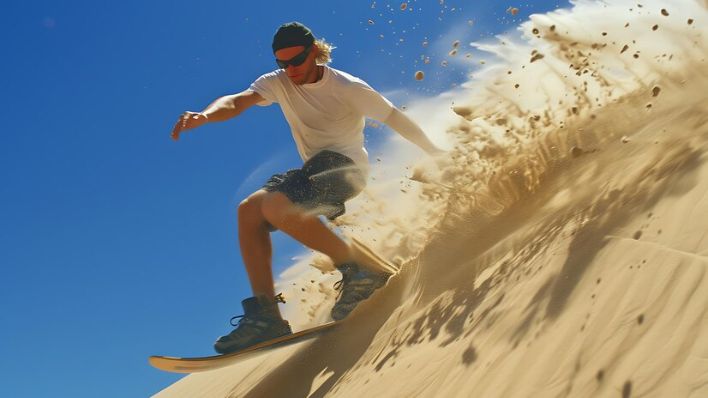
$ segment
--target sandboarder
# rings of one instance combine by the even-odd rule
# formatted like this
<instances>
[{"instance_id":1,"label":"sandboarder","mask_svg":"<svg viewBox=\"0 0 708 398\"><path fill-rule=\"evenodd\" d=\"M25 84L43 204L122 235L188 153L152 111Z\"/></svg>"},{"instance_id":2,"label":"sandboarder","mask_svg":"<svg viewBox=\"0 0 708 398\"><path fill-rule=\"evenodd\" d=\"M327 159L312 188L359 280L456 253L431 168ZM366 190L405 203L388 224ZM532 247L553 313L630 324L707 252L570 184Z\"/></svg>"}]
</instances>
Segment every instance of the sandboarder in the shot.
<instances>
[{"instance_id":1,"label":"sandboarder","mask_svg":"<svg viewBox=\"0 0 708 398\"><path fill-rule=\"evenodd\" d=\"M261 76L246 90L239 93L218 98L201 112L183 112L170 135L177 141L182 132L213 122L224 121L234 117L254 105L264 106L278 103L291 128L298 151L304 162L303 167L272 176L263 187L246 198L238 205L238 230L241 253L254 296L241 301L245 313L232 332L218 338L214 346L217 353L229 353L293 332L278 310L272 273L270 232L278 229L310 248L329 256L343 277L337 286L341 291L331 311L332 319L340 320L347 316L359 303L385 284L390 275L354 261L351 244L339 237L320 220L320 215L332 220L346 212L344 202L354 197L364 188L368 173L368 157L364 145L363 131L367 117L384 123L432 156L444 153L436 147L418 126L388 100L361 79L328 66L333 46L322 39L316 39L310 29L296 21L279 26L273 38L272 47L279 69Z\"/></svg>"}]
</instances>

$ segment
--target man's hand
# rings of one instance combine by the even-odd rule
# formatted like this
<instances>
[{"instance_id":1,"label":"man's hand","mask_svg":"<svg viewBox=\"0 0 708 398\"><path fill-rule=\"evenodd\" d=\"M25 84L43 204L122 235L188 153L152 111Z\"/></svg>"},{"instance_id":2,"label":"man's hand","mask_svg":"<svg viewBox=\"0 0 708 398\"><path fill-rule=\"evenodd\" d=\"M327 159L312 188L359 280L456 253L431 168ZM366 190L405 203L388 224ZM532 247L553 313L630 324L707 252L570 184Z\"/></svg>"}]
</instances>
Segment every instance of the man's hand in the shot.
<instances>
[{"instance_id":1,"label":"man's hand","mask_svg":"<svg viewBox=\"0 0 708 398\"><path fill-rule=\"evenodd\" d=\"M207 116L202 113L186 111L179 118L174 127L171 134L172 139L178 140L181 132L187 130L199 127L209 122Z\"/></svg>"}]
</instances>

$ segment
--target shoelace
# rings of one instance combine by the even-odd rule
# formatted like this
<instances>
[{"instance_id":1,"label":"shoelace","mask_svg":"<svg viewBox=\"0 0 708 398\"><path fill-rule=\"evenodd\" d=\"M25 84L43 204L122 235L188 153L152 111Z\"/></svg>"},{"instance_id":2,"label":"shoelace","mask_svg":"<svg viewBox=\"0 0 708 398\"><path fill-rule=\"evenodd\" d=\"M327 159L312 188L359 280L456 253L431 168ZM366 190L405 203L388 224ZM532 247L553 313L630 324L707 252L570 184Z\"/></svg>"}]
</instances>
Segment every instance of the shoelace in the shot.
<instances>
[{"instance_id":1,"label":"shoelace","mask_svg":"<svg viewBox=\"0 0 708 398\"><path fill-rule=\"evenodd\" d=\"M235 327L237 327L243 320L245 316L246 315L236 315L238 316L233 316L230 320L230 324ZM283 293L279 293L274 297L275 299L276 304L279 303L286 303ZM238 319L240 320L236 323L234 323L234 320Z\"/></svg>"},{"instance_id":2,"label":"shoelace","mask_svg":"<svg viewBox=\"0 0 708 398\"><path fill-rule=\"evenodd\" d=\"M339 299L342 294L343 294L344 290L344 286L348 283L351 278L351 276L347 273L343 273L342 275L342 279L334 283L333 287L335 291L339 291L338 292L336 299Z\"/></svg>"},{"instance_id":3,"label":"shoelace","mask_svg":"<svg viewBox=\"0 0 708 398\"><path fill-rule=\"evenodd\" d=\"M277 303L286 303L286 301L284 297L283 293L278 293L275 297L276 304Z\"/></svg>"},{"instance_id":4,"label":"shoelace","mask_svg":"<svg viewBox=\"0 0 708 398\"><path fill-rule=\"evenodd\" d=\"M230 323L232 326L237 327L243 319L246 316L244 315L238 315L231 318ZM235 318L240 320L236 323L234 323Z\"/></svg>"}]
</instances>

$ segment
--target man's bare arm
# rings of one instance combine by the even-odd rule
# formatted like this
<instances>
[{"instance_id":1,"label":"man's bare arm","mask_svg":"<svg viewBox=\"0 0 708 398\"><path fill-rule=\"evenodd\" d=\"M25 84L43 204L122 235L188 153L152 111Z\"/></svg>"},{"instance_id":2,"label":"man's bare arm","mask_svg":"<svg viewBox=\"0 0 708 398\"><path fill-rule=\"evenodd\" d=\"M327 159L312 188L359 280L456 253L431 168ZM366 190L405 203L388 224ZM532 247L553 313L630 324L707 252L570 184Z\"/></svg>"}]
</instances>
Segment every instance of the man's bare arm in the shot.
<instances>
[{"instance_id":1,"label":"man's bare arm","mask_svg":"<svg viewBox=\"0 0 708 398\"><path fill-rule=\"evenodd\" d=\"M409 141L415 144L431 156L437 156L446 152L444 151L433 144L419 126L398 109L394 109L390 116L383 122Z\"/></svg>"},{"instance_id":2,"label":"man's bare arm","mask_svg":"<svg viewBox=\"0 0 708 398\"><path fill-rule=\"evenodd\" d=\"M224 96L219 98L214 101L201 112L195 112L187 111L182 114L175 125L172 131L171 136L174 140L178 140L181 133L187 130L196 128L210 122L224 121L233 118L252 106L263 100L262 96L255 91L247 90L237 94Z\"/></svg>"}]
</instances>

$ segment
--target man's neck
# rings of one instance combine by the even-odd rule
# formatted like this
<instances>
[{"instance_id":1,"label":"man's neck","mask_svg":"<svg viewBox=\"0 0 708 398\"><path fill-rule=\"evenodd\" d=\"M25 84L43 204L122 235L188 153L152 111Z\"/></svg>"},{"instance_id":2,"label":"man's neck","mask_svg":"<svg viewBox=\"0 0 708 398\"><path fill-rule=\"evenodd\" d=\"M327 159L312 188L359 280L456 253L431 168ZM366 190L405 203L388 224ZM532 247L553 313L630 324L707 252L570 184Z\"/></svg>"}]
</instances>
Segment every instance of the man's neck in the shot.
<instances>
[{"instance_id":1,"label":"man's neck","mask_svg":"<svg viewBox=\"0 0 708 398\"><path fill-rule=\"evenodd\" d=\"M313 72L315 72L310 75L311 76L304 84L312 84L317 82L321 80L324 74L324 66L320 65L317 65Z\"/></svg>"}]
</instances>

